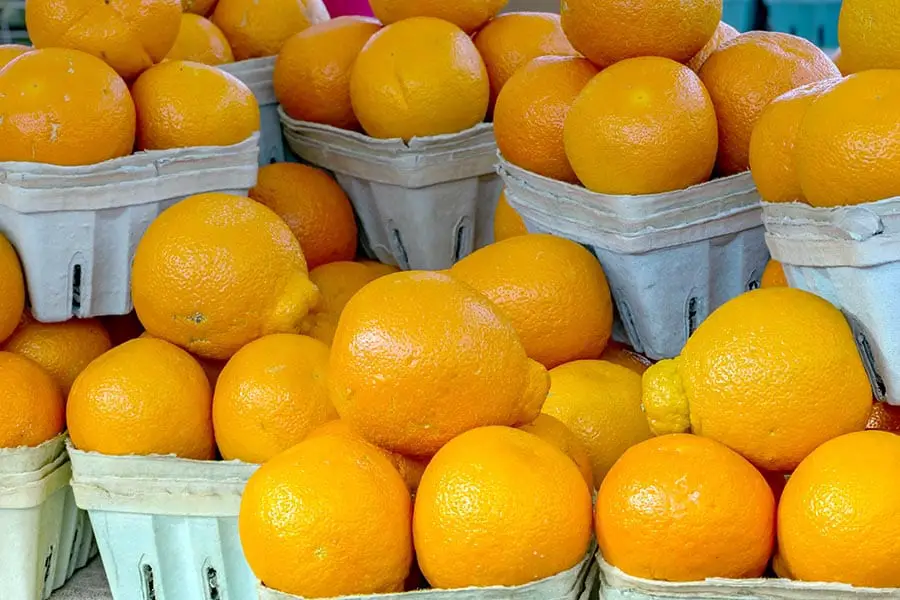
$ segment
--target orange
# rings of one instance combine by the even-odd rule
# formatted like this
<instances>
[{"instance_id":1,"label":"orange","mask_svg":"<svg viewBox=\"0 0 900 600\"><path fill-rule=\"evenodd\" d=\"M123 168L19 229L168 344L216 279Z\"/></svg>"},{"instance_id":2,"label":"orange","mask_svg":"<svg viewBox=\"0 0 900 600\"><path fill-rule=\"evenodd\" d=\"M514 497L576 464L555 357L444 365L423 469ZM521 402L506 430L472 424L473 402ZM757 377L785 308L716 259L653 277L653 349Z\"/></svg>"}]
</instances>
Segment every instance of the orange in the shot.
<instances>
[{"instance_id":1,"label":"orange","mask_svg":"<svg viewBox=\"0 0 900 600\"><path fill-rule=\"evenodd\" d=\"M520 167L547 177L576 184L578 179L566 155L563 134L566 118L576 98L598 71L590 62L582 58L549 56L536 59L519 70L508 82L499 97L494 112L494 130L499 150L508 161Z\"/></svg>"},{"instance_id":2,"label":"orange","mask_svg":"<svg viewBox=\"0 0 900 600\"><path fill-rule=\"evenodd\" d=\"M831 59L839 69L842 75L845 76L849 75L852 73L850 69L846 63L846 59L844 59L842 50L839 48L832 54Z\"/></svg>"},{"instance_id":3,"label":"orange","mask_svg":"<svg viewBox=\"0 0 900 600\"><path fill-rule=\"evenodd\" d=\"M543 412L557 419L567 426L586 448L590 457L595 482L599 484L612 466L628 448L647 439L652 435L645 417L641 409L641 377L625 367L604 361L575 361L550 370L551 386L543 407Z\"/></svg>"},{"instance_id":4,"label":"orange","mask_svg":"<svg viewBox=\"0 0 900 600\"><path fill-rule=\"evenodd\" d=\"M779 553L794 578L806 581L838 582L863 587L900 588L900 572L896 568L900 555L896 540L900 533L900 495L894 493L900 482L900 437L887 432L867 431L843 436L823 444L808 456L792 474L785 488L778 510Z\"/></svg>"},{"instance_id":5,"label":"orange","mask_svg":"<svg viewBox=\"0 0 900 600\"><path fill-rule=\"evenodd\" d=\"M25 309L25 281L20 262L15 250L6 238L0 233L0 342L4 341L10 337L19 325Z\"/></svg>"},{"instance_id":6,"label":"orange","mask_svg":"<svg viewBox=\"0 0 900 600\"><path fill-rule=\"evenodd\" d=\"M294 333L300 331L303 320L318 300L318 292L309 279L302 250L289 228L274 212L248 198L213 193L192 196L164 211L150 226L137 246L132 271L132 295L137 314L149 333L181 346L202 357L220 359L228 358L250 341L271 333Z\"/></svg>"},{"instance_id":7,"label":"orange","mask_svg":"<svg viewBox=\"0 0 900 600\"><path fill-rule=\"evenodd\" d=\"M190 13L202 16L206 16L210 14L214 8L217 0L181 0L184 13Z\"/></svg>"},{"instance_id":8,"label":"orange","mask_svg":"<svg viewBox=\"0 0 900 600\"><path fill-rule=\"evenodd\" d=\"M843 0L838 27L838 34L841 51L841 61L851 73L874 69L900 69L900 5L890 0Z\"/></svg>"},{"instance_id":9,"label":"orange","mask_svg":"<svg viewBox=\"0 0 900 600\"><path fill-rule=\"evenodd\" d=\"M370 5L375 16L386 25L414 17L432 17L451 22L468 33L476 31L504 8L509 0L455 0L451 3L444 0L370 0Z\"/></svg>"},{"instance_id":10,"label":"orange","mask_svg":"<svg viewBox=\"0 0 900 600\"><path fill-rule=\"evenodd\" d=\"M746 460L720 443L697 436L677 434L651 439L629 449L610 471L599 490L595 517L597 540L605 560L631 576L667 581L702 581L708 578L754 578L764 573L773 548L775 520L775 503L772 492L763 476Z\"/></svg>"},{"instance_id":11,"label":"orange","mask_svg":"<svg viewBox=\"0 0 900 600\"><path fill-rule=\"evenodd\" d=\"M379 268L359 262L340 261L322 265L310 271L310 279L320 292L320 300L315 311L308 320L309 328L305 333L331 346L341 313L349 300L364 286L377 278L398 271L394 268L383 273Z\"/></svg>"},{"instance_id":12,"label":"orange","mask_svg":"<svg viewBox=\"0 0 900 600\"><path fill-rule=\"evenodd\" d=\"M455 133L471 128L484 120L488 107L490 88L487 72L478 50L467 35L456 26L436 18L420 17L405 20L386 27L371 37L359 54L351 74L350 93L353 110L366 133L377 138L410 138Z\"/></svg>"},{"instance_id":13,"label":"orange","mask_svg":"<svg viewBox=\"0 0 900 600\"><path fill-rule=\"evenodd\" d=\"M485 295L511 320L529 356L549 368L577 359L599 357L608 342L612 325L612 302L607 282L601 266L594 256L582 246L574 242L546 234L529 234L508 239L482 248L454 265L449 272L455 278L471 286Z\"/></svg>"},{"instance_id":14,"label":"orange","mask_svg":"<svg viewBox=\"0 0 900 600\"><path fill-rule=\"evenodd\" d=\"M411 458L379 448L380 452L392 463L412 493L416 490L429 460ZM349 436L355 439L365 441L362 437L357 433L344 421L340 419L335 419L329 421L313 430L306 439L327 435Z\"/></svg>"},{"instance_id":15,"label":"orange","mask_svg":"<svg viewBox=\"0 0 900 600\"><path fill-rule=\"evenodd\" d=\"M376 277L379 277L399 272L399 268L395 266L382 263L372 260L360 260L359 263L368 267L371 271L375 273Z\"/></svg>"},{"instance_id":16,"label":"orange","mask_svg":"<svg viewBox=\"0 0 900 600\"><path fill-rule=\"evenodd\" d=\"M584 559L591 539L591 493L575 464L557 448L534 435L508 427L484 427L466 432L452 440L437 453L427 467L416 495L413 528L418 564L429 583L436 588L453 588L521 585L551 576L571 568Z\"/></svg>"},{"instance_id":17,"label":"orange","mask_svg":"<svg viewBox=\"0 0 900 600\"><path fill-rule=\"evenodd\" d=\"M532 422L538 415L550 382L544 367L528 359L512 325L487 298L445 274L429 272L405 272L381 277L365 286L350 299L341 315L332 346L329 376L333 402L342 419L369 441L388 450L415 457L429 457L459 433L484 425L514 425Z\"/></svg>"},{"instance_id":18,"label":"orange","mask_svg":"<svg viewBox=\"0 0 900 600\"><path fill-rule=\"evenodd\" d=\"M695 434L710 437L734 449L764 471L790 472L817 446L839 435L864 429L871 409L872 391L851 330L842 313L827 301L801 290L783 287L754 290L727 302L705 320L688 341L679 358L659 362L646 372L643 379L643 403L652 428L656 434L692 430Z\"/></svg>"},{"instance_id":19,"label":"orange","mask_svg":"<svg viewBox=\"0 0 900 600\"><path fill-rule=\"evenodd\" d=\"M282 48L276 60L273 77L275 95L285 112L294 119L325 124L346 129L356 129L359 125L351 104L350 95L350 75L359 53L365 44L381 27L375 19L357 16L343 16L312 26L288 39Z\"/></svg>"},{"instance_id":20,"label":"orange","mask_svg":"<svg viewBox=\"0 0 900 600\"><path fill-rule=\"evenodd\" d=\"M19 355L4 351L0 353L0 378L4 382L0 392L0 448L35 447L63 432L65 428L65 400L51 377L35 363Z\"/></svg>"},{"instance_id":21,"label":"orange","mask_svg":"<svg viewBox=\"0 0 900 600\"><path fill-rule=\"evenodd\" d=\"M170 60L187 60L212 65L218 65L234 62L234 56L227 40L221 30L208 20L201 16L189 13L184 13L181 18L181 24L178 36L173 46L165 57Z\"/></svg>"},{"instance_id":22,"label":"orange","mask_svg":"<svg viewBox=\"0 0 900 600\"><path fill-rule=\"evenodd\" d=\"M722 0L689 0L678 2L660 2L656 0L563 0L561 5L562 27L575 48L599 67L605 67L624 59L646 56L664 57L680 62L686 62L704 47L714 35L722 14Z\"/></svg>"},{"instance_id":23,"label":"orange","mask_svg":"<svg viewBox=\"0 0 900 600\"><path fill-rule=\"evenodd\" d=\"M508 203L505 190L500 195L494 215L494 240L498 242L509 238L527 234L528 232L523 220L519 213Z\"/></svg>"},{"instance_id":24,"label":"orange","mask_svg":"<svg viewBox=\"0 0 900 600\"><path fill-rule=\"evenodd\" d=\"M17 44L0 44L0 69L6 66L11 61L25 53L33 50L33 48L28 46Z\"/></svg>"},{"instance_id":25,"label":"orange","mask_svg":"<svg viewBox=\"0 0 900 600\"><path fill-rule=\"evenodd\" d=\"M133 85L132 92L137 109L137 149L142 150L158 150L197 146L227 146L243 141L260 129L260 116L258 103L249 88L237 78L212 66L178 60L165 62L146 71Z\"/></svg>"},{"instance_id":26,"label":"orange","mask_svg":"<svg viewBox=\"0 0 900 600\"><path fill-rule=\"evenodd\" d=\"M783 33L754 31L743 34L724 44L707 59L700 71L700 77L707 89L715 107L719 126L719 153L717 168L720 175L730 175L746 171L750 167L749 156L751 134L756 123L766 106L777 97L800 86L840 76L838 69L823 51L805 39Z\"/></svg>"},{"instance_id":27,"label":"orange","mask_svg":"<svg viewBox=\"0 0 900 600\"><path fill-rule=\"evenodd\" d=\"M74 50L47 49L30 52L20 57L0 71L0 114L4 117L0 122L0 161L17 161L47 163L68 166L90 165L130 154L134 143L135 131L135 107L126 84L109 66L91 55Z\"/></svg>"},{"instance_id":28,"label":"orange","mask_svg":"<svg viewBox=\"0 0 900 600\"><path fill-rule=\"evenodd\" d=\"M412 555L410 495L398 473L378 449L351 436L323 435L306 440L263 465L249 480L242 497L238 524L242 548L250 567L265 586L286 593L311 598L400 592L410 569Z\"/></svg>"},{"instance_id":29,"label":"orange","mask_svg":"<svg viewBox=\"0 0 900 600\"><path fill-rule=\"evenodd\" d=\"M569 457L575 464L590 490L594 489L592 466L589 454L586 447L574 433L558 419L542 412L532 423L520 426L519 429L536 436L556 447Z\"/></svg>"},{"instance_id":30,"label":"orange","mask_svg":"<svg viewBox=\"0 0 900 600\"><path fill-rule=\"evenodd\" d=\"M712 102L699 78L687 67L665 58L648 57L624 60L604 70L587 85L575 101L566 120L564 134L566 154L578 178L592 191L609 194L651 194L679 190L708 180L715 162L717 147L717 123Z\"/></svg>"},{"instance_id":31,"label":"orange","mask_svg":"<svg viewBox=\"0 0 900 600\"><path fill-rule=\"evenodd\" d=\"M895 131L900 114L900 70L874 70L854 74L822 93L807 111L800 126L796 144L796 168L803 194L812 206L825 207L856 204L880 200L900 195L900 140Z\"/></svg>"},{"instance_id":32,"label":"orange","mask_svg":"<svg viewBox=\"0 0 900 600\"><path fill-rule=\"evenodd\" d=\"M208 460L214 458L216 453L211 414L212 397L209 383L203 369L189 354L167 342L153 338L142 338L129 341L107 352L89 364L76 379L68 398L67 413L69 433L73 443L78 449L112 455L175 455L182 458Z\"/></svg>"},{"instance_id":33,"label":"orange","mask_svg":"<svg viewBox=\"0 0 900 600\"><path fill-rule=\"evenodd\" d=\"M72 320L66 322L48 324L37 322L29 316L7 341L4 350L18 354L32 360L44 369L54 380L64 395L68 395L70 389L76 378L88 364L111 348L111 342L108 334L101 323L96 319Z\"/></svg>"},{"instance_id":34,"label":"orange","mask_svg":"<svg viewBox=\"0 0 900 600\"><path fill-rule=\"evenodd\" d=\"M737 37L740 33L733 27L721 20L713 35L704 47L685 64L696 73L699 73L702 66L712 53L725 43Z\"/></svg>"},{"instance_id":35,"label":"orange","mask_svg":"<svg viewBox=\"0 0 900 600\"><path fill-rule=\"evenodd\" d=\"M191 355L200 365L208 379L211 389L215 390L218 379L222 371L226 365L228 361L205 358L195 355ZM138 337L142 338L155 337L144 330Z\"/></svg>"},{"instance_id":36,"label":"orange","mask_svg":"<svg viewBox=\"0 0 900 600\"><path fill-rule=\"evenodd\" d=\"M866 428L872 430L888 431L894 433L900 433L900 407L887 404L886 402L874 401Z\"/></svg>"},{"instance_id":37,"label":"orange","mask_svg":"<svg viewBox=\"0 0 900 600\"><path fill-rule=\"evenodd\" d=\"M310 431L327 421L332 411L328 397L327 374L329 349L325 344L309 337L291 334L273 334L248 343L230 359L218 377L213 403L213 419L217 443L223 459L262 463L302 441Z\"/></svg>"},{"instance_id":38,"label":"orange","mask_svg":"<svg viewBox=\"0 0 900 600\"><path fill-rule=\"evenodd\" d=\"M499 16L492 20L474 36L474 42L486 65L490 81L492 103L496 100L504 86L514 74L532 60L544 56L579 56L562 31L559 15L537 12L511 12Z\"/></svg>"},{"instance_id":39,"label":"orange","mask_svg":"<svg viewBox=\"0 0 900 600\"><path fill-rule=\"evenodd\" d=\"M789 287L783 267L778 261L773 260L769 260L764 270L759 287L765 288L778 287Z\"/></svg>"},{"instance_id":40,"label":"orange","mask_svg":"<svg viewBox=\"0 0 900 600\"><path fill-rule=\"evenodd\" d=\"M211 19L223 32L230 43L237 61L277 55L286 41L295 34L304 30L314 24L327 21L330 17L322 0L218 0Z\"/></svg>"},{"instance_id":41,"label":"orange","mask_svg":"<svg viewBox=\"0 0 900 600\"><path fill-rule=\"evenodd\" d=\"M331 262L352 260L355 256L357 247L357 227L352 206L346 194L333 178L324 170L295 163L279 163L265 166L259 170L257 184L249 193L250 197L271 209L285 221L300 243L310 269Z\"/></svg>"},{"instance_id":42,"label":"orange","mask_svg":"<svg viewBox=\"0 0 900 600\"><path fill-rule=\"evenodd\" d=\"M611 340L604 351L600 358L601 360L613 363L627 368L637 374L642 375L653 364L650 360L634 351L625 345Z\"/></svg>"},{"instance_id":43,"label":"orange","mask_svg":"<svg viewBox=\"0 0 900 600\"><path fill-rule=\"evenodd\" d=\"M839 83L841 79L829 79L803 86L779 96L768 105L761 114L753 130L749 150L749 163L754 181L763 200L770 202L784 202L805 201L798 177L795 146L801 123L809 108L821 95Z\"/></svg>"},{"instance_id":44,"label":"orange","mask_svg":"<svg viewBox=\"0 0 900 600\"><path fill-rule=\"evenodd\" d=\"M179 32L182 9L181 0L29 0L25 13L27 28L31 40L36 48L68 48L85 52L104 60L120 75L129 81L164 58L174 44ZM85 116L86 122L92 122L92 118ZM102 135L92 139L95 144Z\"/></svg>"},{"instance_id":45,"label":"orange","mask_svg":"<svg viewBox=\"0 0 900 600\"><path fill-rule=\"evenodd\" d=\"M108 333L113 346L117 346L125 342L138 337L145 331L137 316L133 311L125 315L116 315L99 317L101 322Z\"/></svg>"}]
</instances>

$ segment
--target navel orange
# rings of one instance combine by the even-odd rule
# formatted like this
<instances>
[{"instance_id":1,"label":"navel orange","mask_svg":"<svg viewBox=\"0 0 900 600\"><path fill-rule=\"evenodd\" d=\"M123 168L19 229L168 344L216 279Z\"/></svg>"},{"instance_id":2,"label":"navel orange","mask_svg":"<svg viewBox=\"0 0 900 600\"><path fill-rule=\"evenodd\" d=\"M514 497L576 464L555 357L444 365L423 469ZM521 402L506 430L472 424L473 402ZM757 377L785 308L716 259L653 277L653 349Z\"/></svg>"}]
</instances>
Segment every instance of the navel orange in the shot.
<instances>
[{"instance_id":1,"label":"navel orange","mask_svg":"<svg viewBox=\"0 0 900 600\"><path fill-rule=\"evenodd\" d=\"M68 166L88 165L131 154L135 136L135 106L126 84L109 66L99 59L80 51L52 48L25 53L0 71L0 114L4 117L0 122L0 161L38 162Z\"/></svg>"},{"instance_id":2,"label":"navel orange","mask_svg":"<svg viewBox=\"0 0 900 600\"><path fill-rule=\"evenodd\" d=\"M166 55L168 60L186 60L211 65L218 65L234 62L234 57L230 45L221 30L210 21L201 16L185 12L181 18L181 25L175 43Z\"/></svg>"},{"instance_id":3,"label":"navel orange","mask_svg":"<svg viewBox=\"0 0 900 600\"><path fill-rule=\"evenodd\" d=\"M521 585L551 576L573 567L585 557L591 538L591 493L575 464L556 447L529 433L506 427L483 427L461 434L442 448L428 464L416 495L413 528L418 564L429 583L435 588L460 588L472 586Z\"/></svg>"},{"instance_id":4,"label":"navel orange","mask_svg":"<svg viewBox=\"0 0 900 600\"><path fill-rule=\"evenodd\" d=\"M350 92L353 110L366 133L377 138L411 138L459 132L472 127L484 120L488 107L490 86L484 62L470 38L459 28L443 20L427 17L419 17L404 20L384 28L373 36L361 50L351 73Z\"/></svg>"},{"instance_id":5,"label":"navel orange","mask_svg":"<svg viewBox=\"0 0 900 600\"><path fill-rule=\"evenodd\" d=\"M411 517L410 495L399 474L377 448L349 436L325 435L309 439L268 461L249 480L242 497L238 523L242 549L252 570L265 586L276 590L309 598L401 592L412 562Z\"/></svg>"},{"instance_id":6,"label":"navel orange","mask_svg":"<svg viewBox=\"0 0 900 600\"><path fill-rule=\"evenodd\" d=\"M216 453L211 414L212 395L207 377L198 363L186 352L167 342L150 337L132 340L107 352L89 364L76 379L68 398L67 411L68 430L73 444L80 450L113 455L175 455L182 458L208 460L214 458Z\"/></svg>"},{"instance_id":7,"label":"navel orange","mask_svg":"<svg viewBox=\"0 0 900 600\"><path fill-rule=\"evenodd\" d=\"M4 351L0 353L0 377L4 383L0 391L0 448L35 447L65 431L65 399L51 377L35 363L28 359L19 355Z\"/></svg>"},{"instance_id":8,"label":"navel orange","mask_svg":"<svg viewBox=\"0 0 900 600\"><path fill-rule=\"evenodd\" d=\"M218 0L211 19L223 32L230 44L237 61L277 55L290 37L314 24L326 21L330 18L322 0Z\"/></svg>"},{"instance_id":9,"label":"navel orange","mask_svg":"<svg viewBox=\"0 0 900 600\"><path fill-rule=\"evenodd\" d=\"M494 130L498 147L505 159L518 166L541 175L562 181L577 183L578 179L566 155L563 134L566 119L577 97L598 71L589 61L583 58L547 56L535 59L515 73L500 93L494 112Z\"/></svg>"},{"instance_id":10,"label":"navel orange","mask_svg":"<svg viewBox=\"0 0 900 600\"><path fill-rule=\"evenodd\" d=\"M428 272L405 272L378 278L357 292L345 306L332 345L329 376L333 403L343 419L368 440L384 448L410 456L431 456L452 438L470 429L485 425L515 425L533 421L539 413L550 381L542 365L528 359L512 325L489 300L464 284L444 274Z\"/></svg>"},{"instance_id":11,"label":"navel orange","mask_svg":"<svg viewBox=\"0 0 900 600\"><path fill-rule=\"evenodd\" d=\"M365 44L382 26L375 19L355 16L343 16L314 25L288 39L283 46L276 60L273 76L275 95L284 111L294 119L325 124L346 129L355 129L360 126L351 106L350 91L350 76L358 55Z\"/></svg>"},{"instance_id":12,"label":"navel orange","mask_svg":"<svg viewBox=\"0 0 900 600\"><path fill-rule=\"evenodd\" d=\"M298 242L286 224L271 210L248 198L213 193L192 196L164 211L150 226L137 246L132 271L132 295L137 314L149 333L183 347L202 357L221 359L228 358L250 341L271 333L291 333L300 331L303 320L318 300L318 292L308 278L306 263Z\"/></svg>"},{"instance_id":13,"label":"navel orange","mask_svg":"<svg viewBox=\"0 0 900 600\"><path fill-rule=\"evenodd\" d=\"M504 8L509 0L457 0L450 2L443 0L370 0L370 5L375 16L383 23L387 25L415 17L432 17L451 22L468 33L476 31Z\"/></svg>"},{"instance_id":14,"label":"navel orange","mask_svg":"<svg viewBox=\"0 0 900 600\"><path fill-rule=\"evenodd\" d=\"M665 581L702 581L708 578L754 578L764 573L773 548L775 520L775 504L772 492L763 476L746 460L720 443L697 436L678 434L650 439L629 449L612 468L600 487L596 505L595 524L598 543L605 560L632 576Z\"/></svg>"},{"instance_id":15,"label":"navel orange","mask_svg":"<svg viewBox=\"0 0 900 600\"><path fill-rule=\"evenodd\" d=\"M783 287L754 290L727 302L705 320L688 341L679 358L659 362L645 373L643 381L643 404L655 434L692 430L695 434L712 438L739 452L760 469L789 473L816 447L834 437L864 429L871 408L872 392L850 328L841 312L825 300L802 290Z\"/></svg>"},{"instance_id":16,"label":"navel orange","mask_svg":"<svg viewBox=\"0 0 900 600\"><path fill-rule=\"evenodd\" d=\"M650 194L679 190L708 180L716 160L717 130L715 111L709 96L697 75L685 66L665 58L648 57L624 60L604 70L587 85L575 101L566 120L564 136L566 154L578 179L591 191L609 194Z\"/></svg>"}]
</instances>

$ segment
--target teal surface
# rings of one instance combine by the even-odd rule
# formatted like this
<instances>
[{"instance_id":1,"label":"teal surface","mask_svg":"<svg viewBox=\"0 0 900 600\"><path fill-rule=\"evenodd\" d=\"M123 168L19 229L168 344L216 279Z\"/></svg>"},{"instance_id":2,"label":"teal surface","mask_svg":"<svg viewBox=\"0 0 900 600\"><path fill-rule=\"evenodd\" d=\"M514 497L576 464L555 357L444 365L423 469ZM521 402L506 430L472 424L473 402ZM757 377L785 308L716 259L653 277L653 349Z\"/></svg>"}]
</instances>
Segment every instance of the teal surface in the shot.
<instances>
[{"instance_id":1,"label":"teal surface","mask_svg":"<svg viewBox=\"0 0 900 600\"><path fill-rule=\"evenodd\" d=\"M839 47L837 31L841 4L841 0L764 0L768 11L768 30L794 34L805 38L822 48L832 49Z\"/></svg>"},{"instance_id":2,"label":"teal surface","mask_svg":"<svg viewBox=\"0 0 900 600\"><path fill-rule=\"evenodd\" d=\"M724 0L723 5L723 15L722 20L738 30L744 32L753 29L756 18L756 8L757 4L756 0Z\"/></svg>"}]
</instances>

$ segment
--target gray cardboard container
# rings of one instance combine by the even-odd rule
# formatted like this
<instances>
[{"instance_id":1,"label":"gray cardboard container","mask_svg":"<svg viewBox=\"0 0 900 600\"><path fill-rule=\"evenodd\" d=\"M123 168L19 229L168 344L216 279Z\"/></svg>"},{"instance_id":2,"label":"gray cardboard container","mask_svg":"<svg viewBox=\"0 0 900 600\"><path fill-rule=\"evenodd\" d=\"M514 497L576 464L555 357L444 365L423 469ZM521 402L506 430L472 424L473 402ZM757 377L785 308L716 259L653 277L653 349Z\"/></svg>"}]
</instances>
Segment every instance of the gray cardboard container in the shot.
<instances>
[{"instance_id":1,"label":"gray cardboard container","mask_svg":"<svg viewBox=\"0 0 900 600\"><path fill-rule=\"evenodd\" d=\"M256 182L258 146L258 133L238 144L225 147L203 147L143 152L89 166L71 167L19 162L0 163L0 228L16 249L23 265L33 316L41 322L59 322L74 318L127 314L132 308L130 289L131 264L137 244L151 222L166 208L193 194L218 191L245 195Z\"/></svg>"},{"instance_id":2,"label":"gray cardboard container","mask_svg":"<svg viewBox=\"0 0 900 600\"><path fill-rule=\"evenodd\" d=\"M288 160L289 156L286 152L278 112L278 103L276 99L273 84L273 76L275 57L252 59L221 65L218 68L231 74L248 86L258 101L260 112L259 166Z\"/></svg>"},{"instance_id":3,"label":"gray cardboard container","mask_svg":"<svg viewBox=\"0 0 900 600\"><path fill-rule=\"evenodd\" d=\"M284 134L291 150L304 161L332 172L349 197L361 223L362 245L374 259L406 269L438 270L448 268L473 251L493 241L493 217L502 184L495 173L496 147L491 124L482 124L460 133L423 138L415 138L406 143L399 139L376 139L360 133L292 119L279 108Z\"/></svg>"},{"instance_id":4,"label":"gray cardboard container","mask_svg":"<svg viewBox=\"0 0 900 600\"><path fill-rule=\"evenodd\" d=\"M767 243L774 259L781 262L790 285L813 293L829 301L842 310L853 328L857 343L877 399L900 406L900 257L900 197L872 203L836 208L816 208L800 203L763 203Z\"/></svg>"},{"instance_id":5,"label":"gray cardboard container","mask_svg":"<svg viewBox=\"0 0 900 600\"><path fill-rule=\"evenodd\" d=\"M721 304L757 286L768 258L761 218L760 199L749 173L723 178L675 192L637 196L600 195L583 188L543 177L512 165L501 157L498 171L505 184L508 201L521 214L529 231L551 233L583 244L595 254L603 266L628 342L639 352L654 360L677 356L694 330Z\"/></svg>"}]
</instances>

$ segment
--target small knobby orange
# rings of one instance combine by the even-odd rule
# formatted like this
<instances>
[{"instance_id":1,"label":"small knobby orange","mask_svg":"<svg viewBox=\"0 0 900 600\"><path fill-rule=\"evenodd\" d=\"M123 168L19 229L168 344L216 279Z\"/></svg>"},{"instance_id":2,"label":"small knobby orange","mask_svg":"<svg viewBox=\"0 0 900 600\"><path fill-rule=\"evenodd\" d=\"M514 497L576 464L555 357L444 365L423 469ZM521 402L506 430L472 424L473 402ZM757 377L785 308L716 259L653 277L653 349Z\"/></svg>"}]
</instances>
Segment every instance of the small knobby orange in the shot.
<instances>
[{"instance_id":1,"label":"small knobby orange","mask_svg":"<svg viewBox=\"0 0 900 600\"><path fill-rule=\"evenodd\" d=\"M213 65L218 65L234 62L234 57L230 45L220 29L204 17L186 12L181 17L181 24L178 36L173 46L165 57L170 60L184 60Z\"/></svg>"},{"instance_id":2,"label":"small knobby orange","mask_svg":"<svg viewBox=\"0 0 900 600\"><path fill-rule=\"evenodd\" d=\"M330 18L322 0L218 0L211 19L223 32L230 44L237 61L277 55L286 41L295 34L304 30L314 24L326 21Z\"/></svg>"},{"instance_id":3,"label":"small knobby orange","mask_svg":"<svg viewBox=\"0 0 900 600\"><path fill-rule=\"evenodd\" d=\"M51 377L35 363L24 357L5 351L0 353L0 378L3 382L0 392L0 448L14 448L24 446L35 447L61 433L65 428L65 399Z\"/></svg>"}]
</instances>

